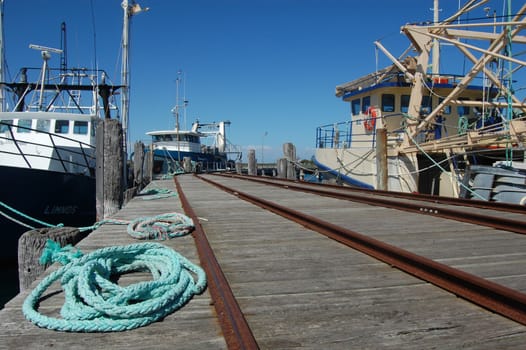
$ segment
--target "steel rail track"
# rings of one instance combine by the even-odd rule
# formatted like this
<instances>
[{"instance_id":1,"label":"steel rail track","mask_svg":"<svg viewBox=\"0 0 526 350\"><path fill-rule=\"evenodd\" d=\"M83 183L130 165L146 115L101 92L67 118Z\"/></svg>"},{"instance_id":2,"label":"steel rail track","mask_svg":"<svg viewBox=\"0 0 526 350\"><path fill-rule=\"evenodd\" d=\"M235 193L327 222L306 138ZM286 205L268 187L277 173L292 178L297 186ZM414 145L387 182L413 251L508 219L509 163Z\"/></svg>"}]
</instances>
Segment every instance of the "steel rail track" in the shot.
<instances>
[{"instance_id":1,"label":"steel rail track","mask_svg":"<svg viewBox=\"0 0 526 350\"><path fill-rule=\"evenodd\" d=\"M333 189L339 191L362 193L371 194L377 196L382 196L424 201L428 202L452 205L457 206L467 206L477 208L517 213L522 214L526 214L526 206L516 204L501 202L493 202L481 200L449 197L439 196L426 194L379 190L375 190L330 184L325 184L294 180L279 178L268 178L256 176L242 175L231 173L210 173L217 176L230 177L244 179L252 181L267 182L278 181L293 184L300 184L309 187L321 187L327 189Z\"/></svg>"},{"instance_id":2,"label":"steel rail track","mask_svg":"<svg viewBox=\"0 0 526 350\"><path fill-rule=\"evenodd\" d=\"M371 205L380 206L416 213L440 217L448 219L480 225L521 234L526 234L526 221L517 220L503 217L484 214L475 213L463 210L445 208L431 204L411 203L398 201L395 199L388 198L386 194L377 196L375 191L365 192L365 194L372 194L375 196L352 193L348 191L344 191L336 192L321 188L325 186L305 188L305 186L292 183L284 185L273 180L261 179L253 177L238 177L249 181L253 181L279 187L285 187L292 190L314 193L323 196L363 203ZM420 200L420 198L416 198L406 197L415 200Z\"/></svg>"},{"instance_id":3,"label":"steel rail track","mask_svg":"<svg viewBox=\"0 0 526 350\"><path fill-rule=\"evenodd\" d=\"M198 178L238 197L300 224L310 229L325 235L350 247L373 257L414 276L431 283L473 303L520 323L526 326L526 294L446 265L375 239L320 219L237 190L198 175Z\"/></svg>"},{"instance_id":4,"label":"steel rail track","mask_svg":"<svg viewBox=\"0 0 526 350\"><path fill-rule=\"evenodd\" d=\"M194 222L195 228L192 234L195 240L198 253L201 263L207 275L208 286L225 340L229 349L260 349L253 334L235 297L204 232L197 217L183 191L176 177L174 177L176 188L184 211Z\"/></svg>"}]
</instances>

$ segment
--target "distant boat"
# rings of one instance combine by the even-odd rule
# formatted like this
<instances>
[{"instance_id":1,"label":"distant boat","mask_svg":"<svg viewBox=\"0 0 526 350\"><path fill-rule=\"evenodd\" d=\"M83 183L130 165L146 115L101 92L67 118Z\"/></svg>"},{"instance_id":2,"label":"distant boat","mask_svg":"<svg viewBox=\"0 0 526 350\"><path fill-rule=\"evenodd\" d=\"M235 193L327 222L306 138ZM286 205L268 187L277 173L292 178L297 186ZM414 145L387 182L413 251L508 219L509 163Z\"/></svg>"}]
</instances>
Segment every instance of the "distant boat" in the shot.
<instances>
[{"instance_id":1,"label":"distant boat","mask_svg":"<svg viewBox=\"0 0 526 350\"><path fill-rule=\"evenodd\" d=\"M180 130L180 111L185 109L188 104L186 97L180 104L179 87L182 80L179 76L176 81L176 105L172 110L175 120L175 128L167 130L158 130L145 133L151 137L151 146L146 148L153 153L153 175L157 177L170 176L187 172L200 172L219 171L235 168L235 162L241 160L242 154L239 146L231 144L227 138L227 128L231 123L227 121L200 123L197 119L190 130Z\"/></svg>"},{"instance_id":2,"label":"distant boat","mask_svg":"<svg viewBox=\"0 0 526 350\"><path fill-rule=\"evenodd\" d=\"M336 87L336 96L350 104L351 116L349 120L327 124L317 128L314 162L322 179L364 188L423 193L456 197L517 202L517 198L526 198L526 177L513 166L521 167L524 159L524 143L526 139L526 104L513 93L520 90L510 73L523 68L526 63L512 56L509 48L514 44L515 52L524 52L524 36L519 34L524 30L526 5L503 23L491 17L473 24L463 21L464 16L488 2L480 0L470 0L453 15L442 21L438 20L438 0L435 0L435 23L405 24L401 29L412 45L400 56L393 55L379 42L374 43L394 64ZM513 189L523 188L523 195L514 193L513 199L505 194L491 191L483 194L473 187L477 173L487 172L497 160L506 165L483 185L493 188L500 178L502 171L510 170L522 180L514 179ZM456 46L465 56L464 62L470 62L465 75L455 75L439 69L440 43ZM510 28L510 34L496 31L503 28ZM481 17L471 14L468 18Z\"/></svg>"},{"instance_id":3,"label":"distant boat","mask_svg":"<svg viewBox=\"0 0 526 350\"><path fill-rule=\"evenodd\" d=\"M199 121L193 123L191 130L162 130L147 132L147 135L152 136L153 164L153 174L156 176L173 175L186 172L198 172L219 171L229 169L235 168L235 161L241 159L241 153L238 149L234 150L228 146L226 136L226 126L230 125L230 121L225 121L201 124ZM208 145L200 140L209 138L213 139L212 145ZM228 157L232 154L236 154L234 160Z\"/></svg>"}]
</instances>

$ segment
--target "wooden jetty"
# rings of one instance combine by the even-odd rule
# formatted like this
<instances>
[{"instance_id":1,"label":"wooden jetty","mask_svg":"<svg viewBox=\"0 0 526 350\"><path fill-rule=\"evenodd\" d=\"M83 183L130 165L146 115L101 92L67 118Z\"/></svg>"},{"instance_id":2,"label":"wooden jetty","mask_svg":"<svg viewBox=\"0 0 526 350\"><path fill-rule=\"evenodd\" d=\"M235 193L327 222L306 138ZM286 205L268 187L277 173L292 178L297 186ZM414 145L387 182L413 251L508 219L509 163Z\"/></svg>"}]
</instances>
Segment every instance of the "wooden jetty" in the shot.
<instances>
[{"instance_id":1,"label":"wooden jetty","mask_svg":"<svg viewBox=\"0 0 526 350\"><path fill-rule=\"evenodd\" d=\"M220 190L191 175L182 175L177 179L197 215L227 279L261 349L401 349L460 349L519 349L526 343L526 327L499 315L494 314L445 291L351 249L308 229ZM522 292L526 291L524 269L516 269L526 263L526 240L523 236L495 230L484 239L472 241L471 225L458 223L447 225L428 215L412 220L394 210L355 203L342 205L342 201L298 193L290 193L281 189L229 179L224 181L238 181L241 187L298 210L322 215L325 220L360 230L373 226L376 237L466 269L473 273L479 270L492 271L492 277ZM222 349L227 348L208 291L196 296L182 308L160 321L144 327L124 332L104 333L68 333L39 328L24 318L21 308L29 290L17 296L0 311L0 349L14 349L18 348L91 349ZM153 200L144 200L139 195L114 215L115 219L128 220L171 212L182 212L181 202L176 196ZM77 245L84 253L108 246L136 243L122 225L103 225ZM161 242L195 262L199 262L192 236L187 236ZM56 312L61 306L60 293L43 300L40 306L47 312ZM152 182L149 187L175 189L172 179Z\"/></svg>"}]
</instances>

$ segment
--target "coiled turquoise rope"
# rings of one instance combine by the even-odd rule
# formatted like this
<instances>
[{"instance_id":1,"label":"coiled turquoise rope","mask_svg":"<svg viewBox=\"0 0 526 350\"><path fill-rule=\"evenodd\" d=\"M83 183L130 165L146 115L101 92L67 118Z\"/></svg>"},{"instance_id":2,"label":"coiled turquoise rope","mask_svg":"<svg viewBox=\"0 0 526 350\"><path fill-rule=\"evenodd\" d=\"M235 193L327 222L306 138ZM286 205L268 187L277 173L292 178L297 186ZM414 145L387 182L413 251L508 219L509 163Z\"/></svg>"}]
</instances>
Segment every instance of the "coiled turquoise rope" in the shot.
<instances>
[{"instance_id":1,"label":"coiled turquoise rope","mask_svg":"<svg viewBox=\"0 0 526 350\"><path fill-rule=\"evenodd\" d=\"M202 293L206 287L206 277L203 270L173 250L159 243L149 242L144 243L103 248L75 258L73 254L80 254L68 248L72 254L69 262L43 279L24 301L23 312L26 318L40 327L61 331L80 332L108 332L129 330L147 325L162 318L183 306L196 294ZM65 301L60 313L63 318L57 318L44 315L37 311L37 305L48 287L59 279L65 294ZM149 271L154 279L145 281L122 287L112 282L110 277L136 271ZM46 249L56 250L58 248L51 243ZM48 254L48 259L54 259L52 254ZM64 251L60 250L64 262Z\"/></svg>"},{"instance_id":2,"label":"coiled turquoise rope","mask_svg":"<svg viewBox=\"0 0 526 350\"><path fill-rule=\"evenodd\" d=\"M129 235L136 239L153 239L164 240L182 236L189 234L194 228L194 224L191 218L183 214L177 213L168 213L150 217L142 217L135 219L128 223L127 230Z\"/></svg>"}]
</instances>

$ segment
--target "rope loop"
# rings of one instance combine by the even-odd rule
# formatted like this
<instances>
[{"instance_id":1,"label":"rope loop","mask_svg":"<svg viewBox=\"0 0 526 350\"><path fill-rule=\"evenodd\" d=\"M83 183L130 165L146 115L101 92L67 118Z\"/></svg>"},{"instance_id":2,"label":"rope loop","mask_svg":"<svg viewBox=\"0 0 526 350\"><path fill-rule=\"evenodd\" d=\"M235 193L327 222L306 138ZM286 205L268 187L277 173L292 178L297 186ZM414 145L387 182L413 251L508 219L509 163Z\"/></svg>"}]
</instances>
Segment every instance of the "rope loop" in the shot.
<instances>
[{"instance_id":1,"label":"rope loop","mask_svg":"<svg viewBox=\"0 0 526 350\"><path fill-rule=\"evenodd\" d=\"M150 217L143 217L132 220L128 225L127 230L128 234L137 239L153 239L164 240L182 236L189 234L195 227L192 219L185 215L176 212L172 213L168 213Z\"/></svg>"},{"instance_id":2,"label":"rope loop","mask_svg":"<svg viewBox=\"0 0 526 350\"><path fill-rule=\"evenodd\" d=\"M41 281L25 300L23 306L24 316L39 327L61 331L78 332L108 332L129 330L153 323L185 305L194 295L202 293L206 287L206 277L203 270L175 251L159 243L148 242L123 246L113 246L100 249L85 255L71 256L70 262L53 272ZM62 319L41 314L37 310L38 305L48 287L59 279L65 298L60 314ZM114 283L122 274L146 271L152 275L153 279L123 286Z\"/></svg>"}]
</instances>

